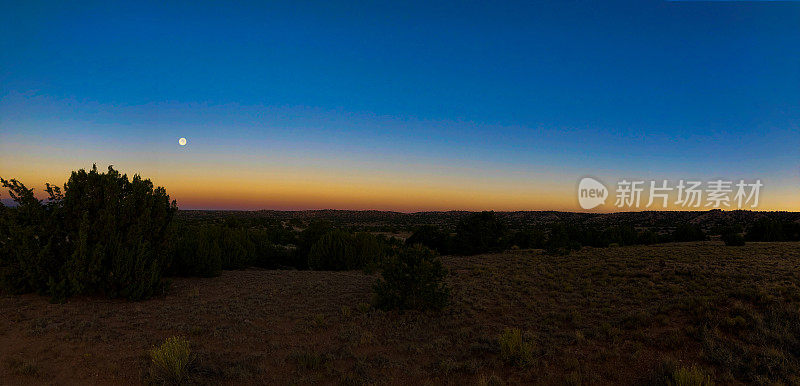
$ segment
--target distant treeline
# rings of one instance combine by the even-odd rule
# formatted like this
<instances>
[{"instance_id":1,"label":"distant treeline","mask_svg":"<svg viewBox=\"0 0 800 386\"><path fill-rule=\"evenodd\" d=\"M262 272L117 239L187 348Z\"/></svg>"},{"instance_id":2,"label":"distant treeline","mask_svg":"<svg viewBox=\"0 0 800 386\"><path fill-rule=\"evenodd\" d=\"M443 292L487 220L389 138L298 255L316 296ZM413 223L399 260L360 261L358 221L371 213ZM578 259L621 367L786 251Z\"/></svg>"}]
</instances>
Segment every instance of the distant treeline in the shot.
<instances>
[{"instance_id":1,"label":"distant treeline","mask_svg":"<svg viewBox=\"0 0 800 386\"><path fill-rule=\"evenodd\" d=\"M766 218L762 218L752 225L747 231L745 237L749 241L800 241L800 222L782 221Z\"/></svg>"},{"instance_id":2,"label":"distant treeline","mask_svg":"<svg viewBox=\"0 0 800 386\"><path fill-rule=\"evenodd\" d=\"M545 226L513 231L493 212L480 212L467 217L460 221L452 234L438 227L429 225L418 227L414 233L406 240L406 244L421 244L445 254L469 255L518 248L523 249L534 248L543 249L552 254L564 254L584 246L599 247L637 245L646 245L659 243L697 241L707 240L711 235L719 235L728 245L739 245L746 241L800 241L800 223L767 218L760 219L744 230L740 224L721 226L705 231L699 225L691 223L682 223L669 230L636 229L633 225L622 225L574 224L563 222L558 222Z\"/></svg>"},{"instance_id":3,"label":"distant treeline","mask_svg":"<svg viewBox=\"0 0 800 386\"><path fill-rule=\"evenodd\" d=\"M333 227L328 221L313 221L300 231L295 231L292 227L281 224L263 225L259 227L246 227L226 221L218 224L176 222L170 232L168 252L172 257L167 273L171 275L188 276L216 276L223 270L248 268L246 267L340 270L362 269L373 272L382 260L403 244L399 240L366 233L352 233Z\"/></svg>"},{"instance_id":4,"label":"distant treeline","mask_svg":"<svg viewBox=\"0 0 800 386\"><path fill-rule=\"evenodd\" d=\"M463 211L429 212L406 213L378 211L331 210L285 211L264 210L260 211L228 211L180 210L176 215L177 220L225 222L235 222L244 227L255 227L281 222L301 228L310 222L321 220L330 222L334 227L354 232L409 233L424 225L432 225L453 234L458 223L476 213ZM555 223L576 224L605 227L613 225L631 225L639 229L651 229L659 233L673 230L676 225L687 223L695 224L712 234L718 229L735 224L747 229L760 219L767 218L777 221L791 223L800 221L800 212L765 212L741 210L727 210L713 209L702 211L653 211L606 213L583 213L548 211L531 211L495 212L496 216L511 230L521 230L537 227L544 229Z\"/></svg>"},{"instance_id":5,"label":"distant treeline","mask_svg":"<svg viewBox=\"0 0 800 386\"><path fill-rule=\"evenodd\" d=\"M454 233L448 233L434 226L421 226L406 240L407 244L421 244L445 254L469 255L511 249L524 249L533 248L544 249L553 254L560 254L579 249L583 246L606 247L613 245L622 246L677 241L693 241L704 240L708 237L699 226L692 224L681 224L672 233L658 234L650 230L636 230L632 225L617 225L602 227L557 222L546 227L534 227L523 230L512 231L492 212L481 212L463 219L458 225Z\"/></svg>"}]
</instances>

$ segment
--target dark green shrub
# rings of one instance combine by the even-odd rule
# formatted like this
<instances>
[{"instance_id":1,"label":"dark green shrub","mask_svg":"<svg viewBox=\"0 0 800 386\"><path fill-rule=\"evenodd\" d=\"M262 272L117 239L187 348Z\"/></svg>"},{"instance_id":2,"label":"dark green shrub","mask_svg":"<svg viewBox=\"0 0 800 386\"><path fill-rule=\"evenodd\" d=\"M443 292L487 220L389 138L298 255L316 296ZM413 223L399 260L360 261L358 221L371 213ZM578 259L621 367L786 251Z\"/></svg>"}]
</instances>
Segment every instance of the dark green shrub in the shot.
<instances>
[{"instance_id":1,"label":"dark green shrub","mask_svg":"<svg viewBox=\"0 0 800 386\"><path fill-rule=\"evenodd\" d=\"M376 306L383 309L394 309L439 310L446 306L450 294L449 289L444 281L447 273L436 253L428 248L418 244L413 246L402 248L397 255L389 257L383 266L382 278L378 280L374 286Z\"/></svg>"},{"instance_id":2,"label":"dark green shrub","mask_svg":"<svg viewBox=\"0 0 800 386\"><path fill-rule=\"evenodd\" d=\"M2 182L19 206L6 212L5 226L0 231L10 233L0 235L0 239L7 240L11 254L0 257L5 286L17 292L36 291L58 298L76 294L102 293L112 297L139 299L149 297L160 285L161 274L168 260L166 238L167 228L177 208L162 187L155 188L151 182L136 175L131 180L109 166L107 173L101 173L94 167L88 172L82 169L72 173L62 192L58 187L47 185L49 200L45 205L35 199L31 190L14 180ZM7 273L19 275L17 279L7 280Z\"/></svg>"},{"instance_id":3,"label":"dark green shrub","mask_svg":"<svg viewBox=\"0 0 800 386\"><path fill-rule=\"evenodd\" d=\"M232 227L227 225L211 224L190 225L182 224L177 224L171 228L171 252L172 260L167 274L182 276L199 276L204 277L217 276L222 270L241 269L253 266L265 268L292 267L302 268L307 267L307 261L298 264L295 258L294 250L273 244L270 239L270 231L262 229L248 229L234 223Z\"/></svg>"},{"instance_id":4,"label":"dark green shrub","mask_svg":"<svg viewBox=\"0 0 800 386\"><path fill-rule=\"evenodd\" d=\"M672 239L677 242L700 241L706 240L707 238L704 232L698 225L689 223L685 223L678 226L673 233Z\"/></svg>"},{"instance_id":5,"label":"dark green shrub","mask_svg":"<svg viewBox=\"0 0 800 386\"><path fill-rule=\"evenodd\" d=\"M351 268L358 268L363 269L368 273L374 272L383 262L389 248L381 239L371 234L362 232L354 235L354 257L351 263Z\"/></svg>"},{"instance_id":6,"label":"dark green shrub","mask_svg":"<svg viewBox=\"0 0 800 386\"><path fill-rule=\"evenodd\" d=\"M360 268L355 260L356 256L355 239L351 234L340 230L333 230L320 238L311 248L308 254L308 267L315 270L344 270Z\"/></svg>"},{"instance_id":7,"label":"dark green shrub","mask_svg":"<svg viewBox=\"0 0 800 386\"><path fill-rule=\"evenodd\" d=\"M583 227L579 228L574 226L566 226L571 237L579 237L577 236L572 236L572 234L580 235L579 240L580 244L599 248L608 246L613 243L619 244L618 236L612 239L612 233L606 228L602 229L595 227ZM551 227L551 235L553 233Z\"/></svg>"},{"instance_id":8,"label":"dark green shrub","mask_svg":"<svg viewBox=\"0 0 800 386\"><path fill-rule=\"evenodd\" d=\"M490 210L470 215L459 222L456 228L455 247L457 253L465 255L477 254L501 250L505 247L504 242L506 234L506 225Z\"/></svg>"},{"instance_id":9,"label":"dark green shrub","mask_svg":"<svg viewBox=\"0 0 800 386\"><path fill-rule=\"evenodd\" d=\"M223 251L220 241L222 236L220 227L211 225L202 225L200 226L176 226L172 232L172 246L171 250L172 258L171 263L167 272L172 275L209 277L218 276L223 268Z\"/></svg>"},{"instance_id":10,"label":"dark green shrub","mask_svg":"<svg viewBox=\"0 0 800 386\"><path fill-rule=\"evenodd\" d=\"M611 226L605 229L603 233L604 242L608 245L611 244L616 244L620 246L634 245L638 243L639 239L639 235L634 227L630 225L620 225L618 226Z\"/></svg>"},{"instance_id":11,"label":"dark green shrub","mask_svg":"<svg viewBox=\"0 0 800 386\"><path fill-rule=\"evenodd\" d=\"M721 235L721 240L728 246L741 246L745 245L745 238L739 233L731 231L727 231Z\"/></svg>"},{"instance_id":12,"label":"dark green shrub","mask_svg":"<svg viewBox=\"0 0 800 386\"><path fill-rule=\"evenodd\" d=\"M391 248L388 241L368 233L358 233L354 235L341 230L333 230L319 238L308 253L308 267L317 270L346 270L363 269L368 272L372 272L377 269Z\"/></svg>"},{"instance_id":13,"label":"dark green shrub","mask_svg":"<svg viewBox=\"0 0 800 386\"><path fill-rule=\"evenodd\" d=\"M561 223L556 223L551 226L547 241L545 244L545 252L552 255L565 255L570 253L571 251L580 250L581 247L580 238L576 233L576 229L565 224Z\"/></svg>"},{"instance_id":14,"label":"dark green shrub","mask_svg":"<svg viewBox=\"0 0 800 386\"><path fill-rule=\"evenodd\" d=\"M296 258L296 250L283 245L276 244L277 243L286 244L286 241L292 241L292 239L285 236L281 229L279 234L272 230L250 230L248 234L255 248L255 254L251 263L254 266L264 268L277 268L286 267L303 268L307 267L307 263L305 259L301 262ZM271 241L275 239L276 243Z\"/></svg>"},{"instance_id":15,"label":"dark green shrub","mask_svg":"<svg viewBox=\"0 0 800 386\"><path fill-rule=\"evenodd\" d=\"M658 243L659 239L657 234L651 230L647 229L642 231L638 233L637 238L637 244L641 244L648 245Z\"/></svg>"},{"instance_id":16,"label":"dark green shrub","mask_svg":"<svg viewBox=\"0 0 800 386\"><path fill-rule=\"evenodd\" d=\"M42 293L49 293L50 283L63 285L64 280L61 270L69 252L63 249L53 248L54 244L67 238L51 219L54 205L44 205L34 197L33 191L14 179L8 181L0 179L4 187L9 189L10 196L18 205L14 208L8 208L4 206L0 220L0 253L0 284L6 290L13 293L24 293L34 291Z\"/></svg>"},{"instance_id":17,"label":"dark green shrub","mask_svg":"<svg viewBox=\"0 0 800 386\"><path fill-rule=\"evenodd\" d=\"M421 244L442 254L446 254L450 253L450 246L452 243L449 234L432 225L425 225L416 229L414 233L405 241L405 245L409 245Z\"/></svg>"},{"instance_id":18,"label":"dark green shrub","mask_svg":"<svg viewBox=\"0 0 800 386\"><path fill-rule=\"evenodd\" d=\"M546 237L545 233L539 229L534 229L530 230L522 231L515 232L510 241L510 245L515 245L522 249L537 248L544 248Z\"/></svg>"},{"instance_id":19,"label":"dark green shrub","mask_svg":"<svg viewBox=\"0 0 800 386\"><path fill-rule=\"evenodd\" d=\"M239 227L237 228L223 227L220 231L221 235L220 242L220 247L223 252L222 257L222 269L242 269L252 266L255 261L256 246L250 237L247 229Z\"/></svg>"},{"instance_id":20,"label":"dark green shrub","mask_svg":"<svg viewBox=\"0 0 800 386\"><path fill-rule=\"evenodd\" d=\"M307 227L300 232L297 243L297 251L298 259L302 261L303 267L297 267L300 268L309 268L307 265L310 251L313 246L320 238L333 230L332 224L327 221L315 221L310 223Z\"/></svg>"}]
</instances>

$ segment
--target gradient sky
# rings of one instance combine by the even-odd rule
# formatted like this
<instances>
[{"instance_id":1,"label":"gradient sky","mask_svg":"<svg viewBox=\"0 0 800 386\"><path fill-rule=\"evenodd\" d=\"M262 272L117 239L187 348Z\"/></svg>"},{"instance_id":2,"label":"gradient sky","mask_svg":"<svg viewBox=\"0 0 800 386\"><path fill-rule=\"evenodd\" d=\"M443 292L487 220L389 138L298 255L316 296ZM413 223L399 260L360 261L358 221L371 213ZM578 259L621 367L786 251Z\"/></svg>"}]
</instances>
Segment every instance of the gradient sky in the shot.
<instances>
[{"instance_id":1,"label":"gradient sky","mask_svg":"<svg viewBox=\"0 0 800 386\"><path fill-rule=\"evenodd\" d=\"M139 173L165 187L181 208L256 209L523 210L579 210L575 189L581 176L595 176L612 185L620 179L762 179L761 209L800 211L800 2L549 1L532 4L509 2L272 2L49 2L0 0L0 177L17 178L40 192L44 182L63 183L71 170L111 164L129 174ZM181 136L189 140L184 148L176 143Z\"/></svg>"}]
</instances>

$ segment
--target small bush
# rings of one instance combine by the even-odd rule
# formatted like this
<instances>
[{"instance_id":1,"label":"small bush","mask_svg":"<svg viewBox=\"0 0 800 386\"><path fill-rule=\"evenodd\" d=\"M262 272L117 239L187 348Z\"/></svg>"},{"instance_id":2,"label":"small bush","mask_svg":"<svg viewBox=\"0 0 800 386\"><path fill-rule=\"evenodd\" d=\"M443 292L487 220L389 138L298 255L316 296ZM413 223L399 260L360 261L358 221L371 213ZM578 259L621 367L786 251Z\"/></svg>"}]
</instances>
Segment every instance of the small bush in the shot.
<instances>
[{"instance_id":1,"label":"small bush","mask_svg":"<svg viewBox=\"0 0 800 386\"><path fill-rule=\"evenodd\" d=\"M444 281L447 273L435 252L421 245L417 245L409 247L405 247L395 256L390 257L383 266L382 278L377 281L374 287L376 295L376 307L384 309L394 309L439 310L445 307L448 301L450 292Z\"/></svg>"},{"instance_id":2,"label":"small bush","mask_svg":"<svg viewBox=\"0 0 800 386\"><path fill-rule=\"evenodd\" d=\"M645 383L655 386L713 386L714 384L710 376L706 374L699 368L695 366L688 367L680 366L674 359L668 358L660 363L651 375L651 378Z\"/></svg>"},{"instance_id":3,"label":"small bush","mask_svg":"<svg viewBox=\"0 0 800 386\"><path fill-rule=\"evenodd\" d=\"M500 353L501 359L507 363L520 367L524 367L533 363L533 347L531 343L524 340L521 330L517 328L507 328L499 337Z\"/></svg>"},{"instance_id":4,"label":"small bush","mask_svg":"<svg viewBox=\"0 0 800 386\"><path fill-rule=\"evenodd\" d=\"M675 369L672 375L672 381L669 385L678 386L713 386L714 384L709 375L703 373L703 371L693 365L691 368L682 367Z\"/></svg>"},{"instance_id":5,"label":"small bush","mask_svg":"<svg viewBox=\"0 0 800 386\"><path fill-rule=\"evenodd\" d=\"M495 374L482 374L478 376L477 383L478 386L501 386L505 384L501 378Z\"/></svg>"},{"instance_id":6,"label":"small bush","mask_svg":"<svg viewBox=\"0 0 800 386\"><path fill-rule=\"evenodd\" d=\"M722 241L728 246L745 246L745 239L740 233L732 232L727 232L721 235Z\"/></svg>"},{"instance_id":7,"label":"small bush","mask_svg":"<svg viewBox=\"0 0 800 386\"><path fill-rule=\"evenodd\" d=\"M297 364L298 368L310 370L318 370L331 366L333 358L329 354L306 351L298 351L289 355L288 359L289 359Z\"/></svg>"},{"instance_id":8,"label":"small bush","mask_svg":"<svg viewBox=\"0 0 800 386\"><path fill-rule=\"evenodd\" d=\"M180 384L188 379L188 375L191 358L191 351L189 341L182 337L170 337L161 346L153 348L150 353L152 364L151 375L155 381L167 384Z\"/></svg>"},{"instance_id":9,"label":"small bush","mask_svg":"<svg viewBox=\"0 0 800 386\"><path fill-rule=\"evenodd\" d=\"M10 372L15 375L34 376L39 374L39 370L35 363L15 357L9 357L4 360L4 363Z\"/></svg>"},{"instance_id":10,"label":"small bush","mask_svg":"<svg viewBox=\"0 0 800 386\"><path fill-rule=\"evenodd\" d=\"M740 234L727 234L722 236L722 239L727 246L743 246L745 245L745 241L744 237Z\"/></svg>"}]
</instances>

